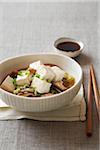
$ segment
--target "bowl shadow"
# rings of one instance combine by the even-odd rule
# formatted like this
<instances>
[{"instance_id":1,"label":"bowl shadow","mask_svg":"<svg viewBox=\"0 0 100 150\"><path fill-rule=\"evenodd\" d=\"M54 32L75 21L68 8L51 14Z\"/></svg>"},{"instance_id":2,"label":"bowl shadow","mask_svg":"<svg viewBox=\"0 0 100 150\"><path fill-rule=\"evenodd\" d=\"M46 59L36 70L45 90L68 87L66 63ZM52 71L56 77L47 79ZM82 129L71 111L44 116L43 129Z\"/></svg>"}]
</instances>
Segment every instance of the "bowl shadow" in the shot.
<instances>
[{"instance_id":1,"label":"bowl shadow","mask_svg":"<svg viewBox=\"0 0 100 150\"><path fill-rule=\"evenodd\" d=\"M74 58L82 67L88 65L92 63L92 58L89 56L83 53L81 54L75 58Z\"/></svg>"}]
</instances>

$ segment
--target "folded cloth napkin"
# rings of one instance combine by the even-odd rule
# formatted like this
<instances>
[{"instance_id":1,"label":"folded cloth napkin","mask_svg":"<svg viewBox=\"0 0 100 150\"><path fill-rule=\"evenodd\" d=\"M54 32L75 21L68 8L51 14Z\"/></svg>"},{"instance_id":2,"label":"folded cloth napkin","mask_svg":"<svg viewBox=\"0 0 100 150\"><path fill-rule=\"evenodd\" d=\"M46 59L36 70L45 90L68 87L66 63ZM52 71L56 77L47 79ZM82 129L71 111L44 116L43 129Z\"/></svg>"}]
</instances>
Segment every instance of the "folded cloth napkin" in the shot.
<instances>
[{"instance_id":1,"label":"folded cloth napkin","mask_svg":"<svg viewBox=\"0 0 100 150\"><path fill-rule=\"evenodd\" d=\"M45 121L85 121L86 119L86 104L83 94L84 96L83 91L83 87L82 85L78 93L69 106L68 105L60 108L59 109L47 112L38 113L28 112L23 112L15 110L9 106L5 104L1 99L0 101L0 120L7 120L20 119L24 118L36 120Z\"/></svg>"}]
</instances>

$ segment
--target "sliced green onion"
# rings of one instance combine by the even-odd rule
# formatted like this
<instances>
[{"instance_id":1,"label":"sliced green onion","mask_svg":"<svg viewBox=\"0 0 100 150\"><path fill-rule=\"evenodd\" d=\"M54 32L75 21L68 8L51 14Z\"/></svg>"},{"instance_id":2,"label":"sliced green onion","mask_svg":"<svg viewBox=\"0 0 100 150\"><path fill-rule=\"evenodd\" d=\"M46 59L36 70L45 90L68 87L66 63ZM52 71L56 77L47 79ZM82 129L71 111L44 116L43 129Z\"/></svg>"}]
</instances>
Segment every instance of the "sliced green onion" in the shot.
<instances>
[{"instance_id":1,"label":"sliced green onion","mask_svg":"<svg viewBox=\"0 0 100 150\"><path fill-rule=\"evenodd\" d=\"M51 80L49 79L48 78L47 82L51 83Z\"/></svg>"},{"instance_id":2,"label":"sliced green onion","mask_svg":"<svg viewBox=\"0 0 100 150\"><path fill-rule=\"evenodd\" d=\"M39 74L35 74L35 77L40 78L40 75Z\"/></svg>"},{"instance_id":3,"label":"sliced green onion","mask_svg":"<svg viewBox=\"0 0 100 150\"><path fill-rule=\"evenodd\" d=\"M17 85L17 88L24 89L25 88L29 88L29 85L27 84L23 84L25 85Z\"/></svg>"},{"instance_id":4,"label":"sliced green onion","mask_svg":"<svg viewBox=\"0 0 100 150\"><path fill-rule=\"evenodd\" d=\"M23 76L23 72L22 71L18 71L18 75Z\"/></svg>"},{"instance_id":5,"label":"sliced green onion","mask_svg":"<svg viewBox=\"0 0 100 150\"><path fill-rule=\"evenodd\" d=\"M18 94L20 92L20 88L18 88L12 92L15 94Z\"/></svg>"},{"instance_id":6,"label":"sliced green onion","mask_svg":"<svg viewBox=\"0 0 100 150\"><path fill-rule=\"evenodd\" d=\"M13 83L16 87L16 78L13 79Z\"/></svg>"},{"instance_id":7,"label":"sliced green onion","mask_svg":"<svg viewBox=\"0 0 100 150\"><path fill-rule=\"evenodd\" d=\"M56 90L51 88L50 92L53 94L55 94L60 93Z\"/></svg>"},{"instance_id":8,"label":"sliced green onion","mask_svg":"<svg viewBox=\"0 0 100 150\"><path fill-rule=\"evenodd\" d=\"M22 70L18 72L18 75L22 76L26 75L30 75L30 71L26 70Z\"/></svg>"},{"instance_id":9,"label":"sliced green onion","mask_svg":"<svg viewBox=\"0 0 100 150\"><path fill-rule=\"evenodd\" d=\"M30 71L26 70L25 75L30 75Z\"/></svg>"}]
</instances>

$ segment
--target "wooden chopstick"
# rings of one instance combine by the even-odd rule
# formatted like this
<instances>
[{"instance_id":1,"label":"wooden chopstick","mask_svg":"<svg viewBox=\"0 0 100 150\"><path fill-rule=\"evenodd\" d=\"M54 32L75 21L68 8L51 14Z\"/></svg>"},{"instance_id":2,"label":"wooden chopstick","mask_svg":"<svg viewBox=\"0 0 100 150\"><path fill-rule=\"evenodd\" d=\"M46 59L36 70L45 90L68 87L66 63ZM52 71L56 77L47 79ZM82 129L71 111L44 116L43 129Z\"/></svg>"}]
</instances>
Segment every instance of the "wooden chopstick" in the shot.
<instances>
[{"instance_id":1,"label":"wooden chopstick","mask_svg":"<svg viewBox=\"0 0 100 150\"><path fill-rule=\"evenodd\" d=\"M90 68L92 80L93 88L95 100L96 108L98 119L100 119L99 112L99 111L100 97L98 88L96 80L96 78L93 65L91 65Z\"/></svg>"},{"instance_id":2,"label":"wooden chopstick","mask_svg":"<svg viewBox=\"0 0 100 150\"><path fill-rule=\"evenodd\" d=\"M89 76L88 89L88 99L87 103L88 107L87 114L87 118L86 131L87 136L92 136L92 82L91 71L89 72Z\"/></svg>"}]
</instances>

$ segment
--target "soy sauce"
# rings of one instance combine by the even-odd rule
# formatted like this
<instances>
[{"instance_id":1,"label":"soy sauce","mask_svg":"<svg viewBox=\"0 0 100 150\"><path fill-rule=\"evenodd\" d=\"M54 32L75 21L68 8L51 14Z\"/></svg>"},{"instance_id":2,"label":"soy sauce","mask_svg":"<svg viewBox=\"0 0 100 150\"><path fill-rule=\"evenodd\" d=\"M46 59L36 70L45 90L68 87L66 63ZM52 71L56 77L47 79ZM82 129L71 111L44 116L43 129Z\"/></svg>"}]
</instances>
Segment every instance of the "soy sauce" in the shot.
<instances>
[{"instance_id":1,"label":"soy sauce","mask_svg":"<svg viewBox=\"0 0 100 150\"><path fill-rule=\"evenodd\" d=\"M79 50L80 48L79 44L78 44L74 42L61 42L63 43L59 43L57 46L57 49L64 51L71 52L69 51L73 52Z\"/></svg>"}]
</instances>

